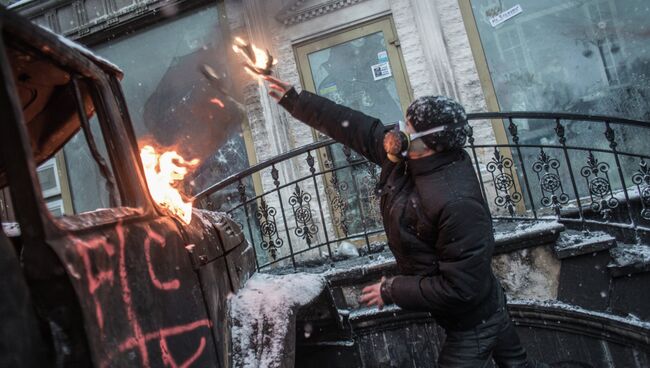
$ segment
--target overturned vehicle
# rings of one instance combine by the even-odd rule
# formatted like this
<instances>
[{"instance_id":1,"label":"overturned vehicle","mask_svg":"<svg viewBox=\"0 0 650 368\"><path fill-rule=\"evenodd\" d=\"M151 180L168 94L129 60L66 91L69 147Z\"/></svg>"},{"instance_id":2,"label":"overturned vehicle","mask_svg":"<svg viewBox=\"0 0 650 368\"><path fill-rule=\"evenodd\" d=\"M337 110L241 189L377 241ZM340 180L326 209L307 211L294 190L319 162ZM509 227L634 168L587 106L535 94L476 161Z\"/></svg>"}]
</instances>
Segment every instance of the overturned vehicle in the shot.
<instances>
[{"instance_id":1,"label":"overturned vehicle","mask_svg":"<svg viewBox=\"0 0 650 368\"><path fill-rule=\"evenodd\" d=\"M0 234L0 299L0 366L40 367L51 366L97 367L156 366L229 366L229 335L227 319L227 296L238 291L255 270L253 251L245 240L238 225L229 218L213 212L196 210L182 214L158 204L150 193L136 140L120 85L122 74L118 68L77 45L57 36L0 7L0 108L3 118L0 127L0 180L3 230ZM65 153L86 156L87 167L102 179L100 185L88 180L86 191L66 194L57 176L39 170L50 162L54 172L67 169L60 161L60 153L67 144L85 148ZM71 215L60 216L62 211L45 201L53 189L61 196L70 196L75 207ZM83 173L63 177L83 179ZM83 201L97 203L92 207L83 207Z\"/></svg>"}]
</instances>

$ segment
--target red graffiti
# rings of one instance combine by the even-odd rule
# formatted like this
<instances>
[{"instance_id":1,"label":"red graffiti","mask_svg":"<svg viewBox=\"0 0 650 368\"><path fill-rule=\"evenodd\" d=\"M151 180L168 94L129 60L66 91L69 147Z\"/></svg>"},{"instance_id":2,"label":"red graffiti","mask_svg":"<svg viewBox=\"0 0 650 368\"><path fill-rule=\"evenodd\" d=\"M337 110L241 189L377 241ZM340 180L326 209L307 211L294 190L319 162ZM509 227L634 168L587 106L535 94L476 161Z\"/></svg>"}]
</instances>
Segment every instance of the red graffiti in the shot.
<instances>
[{"instance_id":1,"label":"red graffiti","mask_svg":"<svg viewBox=\"0 0 650 368\"><path fill-rule=\"evenodd\" d=\"M162 356L164 364L169 366L173 368L186 368L190 366L198 359L203 352L206 344L206 340L203 336L200 341L200 344L197 350L193 355L180 365L176 363L174 359L170 353L166 343L166 339L160 339L160 347L162 352Z\"/></svg>"},{"instance_id":2,"label":"red graffiti","mask_svg":"<svg viewBox=\"0 0 650 368\"><path fill-rule=\"evenodd\" d=\"M197 361L205 351L207 344L207 336L200 337L197 348L190 356L179 362L172 354L168 345L168 339L173 336L185 334L204 327L209 330L212 326L209 319L205 319L172 327L161 328L156 331L145 333L143 330L135 310L133 296L128 278L126 251L126 230L120 221L115 228L117 244L111 244L106 237L96 237L87 241L71 236L71 242L76 252L81 259L87 281L87 289L94 303L97 322L100 329L100 334L103 334L105 322L98 292L102 285L109 284L114 287L115 272L119 276L119 290L126 313L126 321L128 329L127 337L117 348L106 352L100 367L112 367L114 356L135 349L140 354L140 367L150 367L151 361L147 347L148 343L156 344L160 347L162 363L166 366L173 368L187 368ZM168 281L161 281L156 273L152 263L151 248L154 242L163 250L166 246L166 238L147 227L147 236L144 241L143 245L147 269L153 286L157 289L167 291L172 291L180 288L180 280L175 278ZM115 263L109 261L117 255L117 273L114 269ZM74 269L70 267L71 273L75 273Z\"/></svg>"},{"instance_id":3,"label":"red graffiti","mask_svg":"<svg viewBox=\"0 0 650 368\"><path fill-rule=\"evenodd\" d=\"M96 238L88 241L84 241L71 235L72 244L73 243L84 264L88 286L88 290L93 299L95 306L95 313L100 329L103 329L104 323L103 312L96 293L98 288L103 284L107 282L113 285L114 274L112 269L104 270L99 270L95 275L93 272L92 263L89 254L90 251L97 251L102 248L110 258L115 252L113 245L107 242L105 237Z\"/></svg>"},{"instance_id":4,"label":"red graffiti","mask_svg":"<svg viewBox=\"0 0 650 368\"><path fill-rule=\"evenodd\" d=\"M165 238L157 233L150 229L147 229L147 237L144 242L144 250L149 274L153 283L156 288L163 290L177 290L180 286L180 282L177 278L170 281L165 282L161 282L158 278L153 268L153 264L151 261L151 245L152 241L157 242L161 248L164 248L166 244Z\"/></svg>"},{"instance_id":5,"label":"red graffiti","mask_svg":"<svg viewBox=\"0 0 650 368\"><path fill-rule=\"evenodd\" d=\"M133 309L133 303L131 297L131 291L128 282L126 269L125 252L125 242L124 229L121 222L119 222L116 228L119 244L119 270L120 282L122 290L122 298L126 308L128 319L131 325L134 337L133 338L136 342L141 355L142 363L143 367L149 367L149 361L148 352L146 346L146 341L143 334L135 313Z\"/></svg>"}]
</instances>

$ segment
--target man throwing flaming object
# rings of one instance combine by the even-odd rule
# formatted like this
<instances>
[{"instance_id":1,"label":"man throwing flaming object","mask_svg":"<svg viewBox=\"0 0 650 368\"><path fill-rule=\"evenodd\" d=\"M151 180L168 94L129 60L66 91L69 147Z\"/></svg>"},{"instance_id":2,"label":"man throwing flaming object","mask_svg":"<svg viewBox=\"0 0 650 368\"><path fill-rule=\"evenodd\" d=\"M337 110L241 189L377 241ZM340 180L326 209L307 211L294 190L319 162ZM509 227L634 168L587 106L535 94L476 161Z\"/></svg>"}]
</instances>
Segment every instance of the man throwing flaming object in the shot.
<instances>
[{"instance_id":1,"label":"man throwing flaming object","mask_svg":"<svg viewBox=\"0 0 650 368\"><path fill-rule=\"evenodd\" d=\"M421 96L407 108L406 121L394 129L386 128L379 120L306 91L299 93L290 85L268 74L262 78L269 82L269 95L294 117L354 150L382 168L378 188L384 227L390 248L396 259L399 275L364 288L359 302L382 309L384 305L393 303L404 309L430 312L446 331L446 339L438 361L439 367L485 367L492 357L499 367L533 367L539 365L529 361L508 314L505 295L491 268L494 240L489 209L481 194L480 187L469 156L463 149L469 128L464 109L459 103L445 97Z\"/></svg>"}]
</instances>

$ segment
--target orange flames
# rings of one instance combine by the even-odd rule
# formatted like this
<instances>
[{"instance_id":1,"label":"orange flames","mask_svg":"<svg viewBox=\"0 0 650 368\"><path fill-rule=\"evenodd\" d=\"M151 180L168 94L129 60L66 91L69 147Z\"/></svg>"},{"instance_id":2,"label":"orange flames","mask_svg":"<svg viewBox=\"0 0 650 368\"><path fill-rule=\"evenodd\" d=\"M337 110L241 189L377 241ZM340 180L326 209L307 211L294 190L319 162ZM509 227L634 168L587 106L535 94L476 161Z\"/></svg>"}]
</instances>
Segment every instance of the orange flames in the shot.
<instances>
[{"instance_id":1,"label":"orange flames","mask_svg":"<svg viewBox=\"0 0 650 368\"><path fill-rule=\"evenodd\" d=\"M199 162L198 158L188 162L175 151L167 151L160 154L150 145L142 147L140 153L148 186L153 199L161 206L179 218L187 224L191 222L192 208L192 201L185 201L179 190L174 187L175 184L183 179L187 173L189 168L196 166Z\"/></svg>"},{"instance_id":2,"label":"orange flames","mask_svg":"<svg viewBox=\"0 0 650 368\"><path fill-rule=\"evenodd\" d=\"M237 36L234 40L233 49L237 54L242 55L245 59L244 69L253 76L268 75L272 73L271 68L277 64L277 60L270 54L268 50L263 50L257 47L253 44L249 44Z\"/></svg>"}]
</instances>

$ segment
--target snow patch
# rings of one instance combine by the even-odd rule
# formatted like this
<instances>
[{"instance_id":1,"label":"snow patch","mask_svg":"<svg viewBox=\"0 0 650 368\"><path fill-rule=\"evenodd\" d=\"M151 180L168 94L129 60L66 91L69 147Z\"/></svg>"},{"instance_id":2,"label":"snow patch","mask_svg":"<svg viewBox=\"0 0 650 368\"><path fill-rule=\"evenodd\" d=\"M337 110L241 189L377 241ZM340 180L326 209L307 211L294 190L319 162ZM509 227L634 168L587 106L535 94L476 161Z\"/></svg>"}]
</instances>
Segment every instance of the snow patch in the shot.
<instances>
[{"instance_id":1,"label":"snow patch","mask_svg":"<svg viewBox=\"0 0 650 368\"><path fill-rule=\"evenodd\" d=\"M262 367L283 367L288 355L293 355L294 344L286 344L294 338L295 330L295 312L298 307L306 305L312 301L325 289L326 281L322 276L304 273L299 273L287 275L275 275L256 273L236 295L230 298L229 311L232 325L233 363L235 367L253 368Z\"/></svg>"},{"instance_id":2,"label":"snow patch","mask_svg":"<svg viewBox=\"0 0 650 368\"><path fill-rule=\"evenodd\" d=\"M21 234L20 226L18 223L12 222L3 222L2 225L3 230L7 237L19 237Z\"/></svg>"},{"instance_id":3,"label":"snow patch","mask_svg":"<svg viewBox=\"0 0 650 368\"><path fill-rule=\"evenodd\" d=\"M533 222L524 222L517 224L513 230L509 230L505 232L495 232L495 242L505 242L516 239L527 234L547 232L555 233L564 229L564 226L557 221L535 221Z\"/></svg>"},{"instance_id":4,"label":"snow patch","mask_svg":"<svg viewBox=\"0 0 650 368\"><path fill-rule=\"evenodd\" d=\"M357 247L353 244L349 242L345 241L341 242L336 251L336 255L342 256L348 258L359 257L359 253Z\"/></svg>"},{"instance_id":5,"label":"snow patch","mask_svg":"<svg viewBox=\"0 0 650 368\"><path fill-rule=\"evenodd\" d=\"M613 259L613 266L618 267L630 266L642 264L650 264L650 246L644 245L626 245L622 244L617 247L610 250L610 253Z\"/></svg>"},{"instance_id":6,"label":"snow patch","mask_svg":"<svg viewBox=\"0 0 650 368\"><path fill-rule=\"evenodd\" d=\"M515 252L498 255L492 258L492 267L496 275L499 279L509 298L533 299L540 300L553 299L557 297L557 291L559 283L560 263L546 248L539 248L537 249L525 249Z\"/></svg>"}]
</instances>

